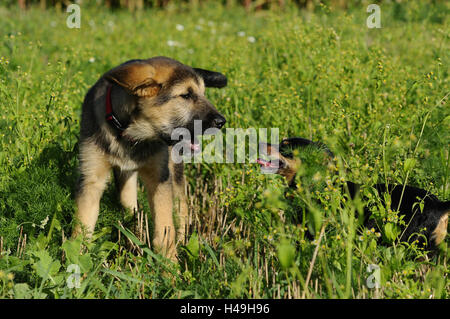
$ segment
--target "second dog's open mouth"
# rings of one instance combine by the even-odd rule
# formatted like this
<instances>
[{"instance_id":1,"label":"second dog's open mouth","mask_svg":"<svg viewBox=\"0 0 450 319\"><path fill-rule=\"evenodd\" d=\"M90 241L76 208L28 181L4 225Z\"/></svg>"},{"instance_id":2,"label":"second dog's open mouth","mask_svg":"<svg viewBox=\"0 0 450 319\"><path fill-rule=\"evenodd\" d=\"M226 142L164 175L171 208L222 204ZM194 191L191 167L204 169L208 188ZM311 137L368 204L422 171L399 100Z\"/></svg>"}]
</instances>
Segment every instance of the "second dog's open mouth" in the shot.
<instances>
[{"instance_id":1,"label":"second dog's open mouth","mask_svg":"<svg viewBox=\"0 0 450 319\"><path fill-rule=\"evenodd\" d=\"M279 169L284 167L284 162L277 159L273 160L267 160L260 158L259 158L255 161L262 167L260 168L273 169Z\"/></svg>"}]
</instances>

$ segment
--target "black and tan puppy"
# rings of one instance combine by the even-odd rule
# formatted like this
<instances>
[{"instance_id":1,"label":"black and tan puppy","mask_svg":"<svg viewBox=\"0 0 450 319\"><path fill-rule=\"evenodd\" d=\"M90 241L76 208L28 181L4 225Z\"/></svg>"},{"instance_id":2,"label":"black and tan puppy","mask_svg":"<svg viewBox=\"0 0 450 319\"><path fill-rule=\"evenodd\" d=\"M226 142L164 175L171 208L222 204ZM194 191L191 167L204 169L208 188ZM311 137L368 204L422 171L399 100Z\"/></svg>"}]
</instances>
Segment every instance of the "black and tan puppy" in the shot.
<instances>
[{"instance_id":1,"label":"black and tan puppy","mask_svg":"<svg viewBox=\"0 0 450 319\"><path fill-rule=\"evenodd\" d=\"M375 184L374 187L383 201L385 192L390 193L390 208L394 211L398 211L398 215L403 217L405 225L401 226L401 233L400 240L405 241L418 240L419 244L424 243L423 239L426 238L426 244L428 248L434 248L444 240L447 233L448 221L448 216L450 212L450 201L442 202L434 195L422 189L405 185ZM286 178L289 185L292 189L296 187L295 178L298 171L301 167L310 165L314 171L315 163L309 163L310 159L318 158L307 154L313 148L320 151L322 155L318 157L322 162L318 164L324 166L330 158L334 157L333 153L323 144L319 142L314 142L307 139L297 137L285 139L278 145L266 145L267 153L271 160L257 159L262 168L272 168L274 173L280 174ZM348 181L345 182L342 190L348 193L352 199L356 197L360 189L360 185ZM373 227L377 228L376 222L372 217L369 207L364 207L364 226L371 228ZM423 204L423 209L421 212L419 203Z\"/></svg>"},{"instance_id":2,"label":"black and tan puppy","mask_svg":"<svg viewBox=\"0 0 450 319\"><path fill-rule=\"evenodd\" d=\"M137 179L139 175L145 185L154 221L153 245L168 257L174 259L176 255L175 242L175 230L172 215L175 196L180 200L178 209L180 219L179 238L184 237L187 214L187 205L184 195L183 163L174 164L171 158L171 148L177 141L171 139L172 132L178 128L187 128L193 136L194 120L201 121L203 131L209 128L221 128L225 123L225 119L205 97L205 87L226 87L227 78L221 73L192 68L167 57L156 57L145 60L131 60L105 73L88 92L83 103L79 144L80 148L79 160L81 178L76 198L76 224L73 235L75 236L83 232L88 236L92 235L98 216L100 199L113 169L123 206L133 211L137 209Z\"/></svg>"}]
</instances>

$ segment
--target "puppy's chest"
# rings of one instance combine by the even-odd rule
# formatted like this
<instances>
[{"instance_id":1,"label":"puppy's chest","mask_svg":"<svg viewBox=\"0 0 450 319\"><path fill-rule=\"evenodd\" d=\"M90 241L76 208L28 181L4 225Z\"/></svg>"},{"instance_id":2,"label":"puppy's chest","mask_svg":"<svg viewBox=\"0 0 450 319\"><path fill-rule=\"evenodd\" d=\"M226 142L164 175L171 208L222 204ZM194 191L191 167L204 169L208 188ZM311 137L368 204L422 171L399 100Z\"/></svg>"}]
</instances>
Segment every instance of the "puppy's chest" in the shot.
<instances>
[{"instance_id":1,"label":"puppy's chest","mask_svg":"<svg viewBox=\"0 0 450 319\"><path fill-rule=\"evenodd\" d=\"M106 151L109 161L111 165L120 167L123 170L136 170L146 165L152 161L160 161L161 154L166 154L168 151L168 146L160 142L148 141L144 141L137 143L131 143L127 141L116 140L111 143Z\"/></svg>"}]
</instances>

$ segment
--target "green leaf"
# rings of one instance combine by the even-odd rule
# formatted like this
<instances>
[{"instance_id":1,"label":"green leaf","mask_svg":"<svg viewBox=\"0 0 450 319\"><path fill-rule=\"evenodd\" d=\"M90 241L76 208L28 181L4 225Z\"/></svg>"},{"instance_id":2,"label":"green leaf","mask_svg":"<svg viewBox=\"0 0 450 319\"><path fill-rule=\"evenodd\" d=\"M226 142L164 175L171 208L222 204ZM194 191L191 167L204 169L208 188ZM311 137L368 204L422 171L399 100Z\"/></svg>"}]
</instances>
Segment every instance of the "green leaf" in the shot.
<instances>
[{"instance_id":1,"label":"green leaf","mask_svg":"<svg viewBox=\"0 0 450 319\"><path fill-rule=\"evenodd\" d=\"M400 231L398 227L398 226L393 223L387 223L384 227L384 231L386 238L390 241L394 241L397 237L398 236Z\"/></svg>"},{"instance_id":2,"label":"green leaf","mask_svg":"<svg viewBox=\"0 0 450 319\"><path fill-rule=\"evenodd\" d=\"M199 255L199 251L200 247L198 236L196 232L194 232L191 236L188 243L187 242L186 248L192 257L196 259Z\"/></svg>"},{"instance_id":3,"label":"green leaf","mask_svg":"<svg viewBox=\"0 0 450 319\"><path fill-rule=\"evenodd\" d=\"M61 265L59 261L54 261L46 250L40 250L32 253L34 257L38 258L39 260L35 262L32 266L38 276L45 280L49 278L55 283L53 276L58 273L59 269L60 269Z\"/></svg>"},{"instance_id":4,"label":"green leaf","mask_svg":"<svg viewBox=\"0 0 450 319\"><path fill-rule=\"evenodd\" d=\"M404 167L404 171L407 172L414 168L415 164L416 164L416 160L413 158L409 158L405 160Z\"/></svg>"},{"instance_id":5,"label":"green leaf","mask_svg":"<svg viewBox=\"0 0 450 319\"><path fill-rule=\"evenodd\" d=\"M100 252L106 252L113 251L111 250L117 251L118 247L118 245L119 244L108 241L106 241L102 243L99 249Z\"/></svg>"},{"instance_id":6,"label":"green leaf","mask_svg":"<svg viewBox=\"0 0 450 319\"><path fill-rule=\"evenodd\" d=\"M384 226L384 231L385 235L388 239L392 239L392 226L393 224L391 223L389 223Z\"/></svg>"},{"instance_id":7,"label":"green leaf","mask_svg":"<svg viewBox=\"0 0 450 319\"><path fill-rule=\"evenodd\" d=\"M293 264L295 256L295 247L287 240L283 240L278 247L278 257L283 268L287 269L288 268Z\"/></svg>"},{"instance_id":8,"label":"green leaf","mask_svg":"<svg viewBox=\"0 0 450 319\"><path fill-rule=\"evenodd\" d=\"M205 242L204 241L203 245L211 257L218 269L220 268L220 265L218 260L215 254L210 246Z\"/></svg>"},{"instance_id":9,"label":"green leaf","mask_svg":"<svg viewBox=\"0 0 450 319\"><path fill-rule=\"evenodd\" d=\"M8 269L8 271L23 271L24 267L30 263L30 261L29 260L25 260L19 257L6 255L1 258L0 259L0 269Z\"/></svg>"},{"instance_id":10,"label":"green leaf","mask_svg":"<svg viewBox=\"0 0 450 319\"><path fill-rule=\"evenodd\" d=\"M81 251L82 241L81 237L74 238L76 239L67 240L63 243L62 247L66 254L67 264L77 264L80 268L81 272L85 273L90 271L93 267L93 263L91 258L90 253L79 254Z\"/></svg>"},{"instance_id":11,"label":"green leaf","mask_svg":"<svg viewBox=\"0 0 450 319\"><path fill-rule=\"evenodd\" d=\"M82 241L81 243L81 237L78 237L74 239L67 240L62 244L62 248L64 251L66 255L67 260L72 261L77 259L79 254L80 254Z\"/></svg>"},{"instance_id":12,"label":"green leaf","mask_svg":"<svg viewBox=\"0 0 450 319\"><path fill-rule=\"evenodd\" d=\"M369 251L372 252L376 251L377 246L377 242L376 240L372 238L372 240L370 242L369 247Z\"/></svg>"},{"instance_id":13,"label":"green leaf","mask_svg":"<svg viewBox=\"0 0 450 319\"><path fill-rule=\"evenodd\" d=\"M48 243L48 239L47 238L42 231L38 236L36 243L36 245L37 249L42 250L46 248Z\"/></svg>"},{"instance_id":14,"label":"green leaf","mask_svg":"<svg viewBox=\"0 0 450 319\"><path fill-rule=\"evenodd\" d=\"M47 237L47 241L48 243L51 239L52 233L54 228L59 231L61 230L61 226L58 220L57 221L56 213L55 213L52 219L49 229ZM59 203L58 205L60 206Z\"/></svg>"},{"instance_id":15,"label":"green leaf","mask_svg":"<svg viewBox=\"0 0 450 319\"><path fill-rule=\"evenodd\" d=\"M342 268L340 263L336 260L335 261L334 259L333 264L339 271L342 271Z\"/></svg>"},{"instance_id":16,"label":"green leaf","mask_svg":"<svg viewBox=\"0 0 450 319\"><path fill-rule=\"evenodd\" d=\"M32 295L32 292L29 287L27 283L18 283L20 284L15 284L13 290L14 288L14 298L19 299L31 299Z\"/></svg>"},{"instance_id":17,"label":"green leaf","mask_svg":"<svg viewBox=\"0 0 450 319\"><path fill-rule=\"evenodd\" d=\"M102 269L101 271L104 273L106 273L114 276L127 281L139 284L145 284L145 282L141 280L134 278L125 274L124 273L108 269Z\"/></svg>"}]
</instances>

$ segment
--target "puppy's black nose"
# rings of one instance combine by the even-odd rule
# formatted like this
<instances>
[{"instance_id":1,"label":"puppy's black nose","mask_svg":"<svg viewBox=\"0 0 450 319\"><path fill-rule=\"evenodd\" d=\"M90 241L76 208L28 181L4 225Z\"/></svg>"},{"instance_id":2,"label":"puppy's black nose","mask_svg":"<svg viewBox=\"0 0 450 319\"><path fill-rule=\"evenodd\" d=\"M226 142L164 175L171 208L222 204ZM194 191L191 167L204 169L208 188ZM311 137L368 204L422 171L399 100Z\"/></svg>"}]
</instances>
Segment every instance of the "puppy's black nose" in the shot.
<instances>
[{"instance_id":1,"label":"puppy's black nose","mask_svg":"<svg viewBox=\"0 0 450 319\"><path fill-rule=\"evenodd\" d=\"M224 125L226 123L226 119L223 116L219 115L218 116L214 118L213 123L213 124L216 128L221 129Z\"/></svg>"}]
</instances>

